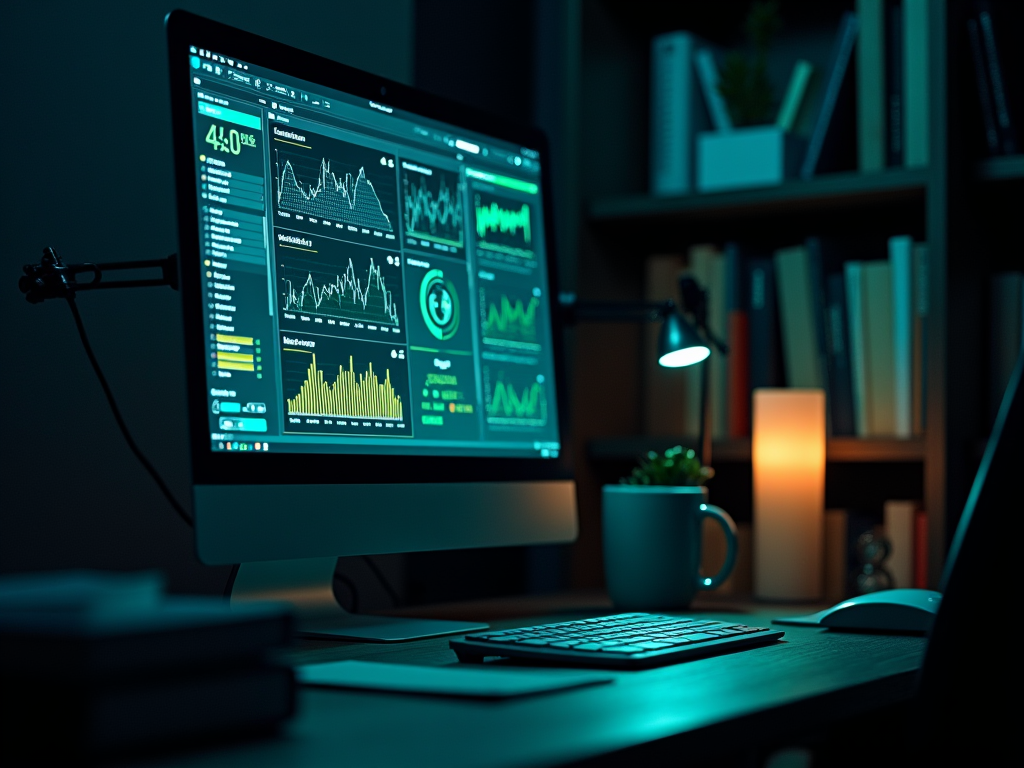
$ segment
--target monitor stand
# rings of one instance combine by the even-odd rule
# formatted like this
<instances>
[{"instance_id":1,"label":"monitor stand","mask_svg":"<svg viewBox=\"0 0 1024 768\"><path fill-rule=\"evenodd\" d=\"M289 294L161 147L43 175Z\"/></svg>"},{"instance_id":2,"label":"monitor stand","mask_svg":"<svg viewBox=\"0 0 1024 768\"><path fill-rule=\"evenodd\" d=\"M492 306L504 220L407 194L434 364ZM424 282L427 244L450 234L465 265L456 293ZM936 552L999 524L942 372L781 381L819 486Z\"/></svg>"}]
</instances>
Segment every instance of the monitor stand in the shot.
<instances>
[{"instance_id":1,"label":"monitor stand","mask_svg":"<svg viewBox=\"0 0 1024 768\"><path fill-rule=\"evenodd\" d=\"M244 563L240 565L230 589L230 602L269 600L288 602L294 606L300 636L361 642L389 643L465 633L486 629L488 624L442 620L393 617L349 613L338 604L333 591L333 580L337 557Z\"/></svg>"}]
</instances>

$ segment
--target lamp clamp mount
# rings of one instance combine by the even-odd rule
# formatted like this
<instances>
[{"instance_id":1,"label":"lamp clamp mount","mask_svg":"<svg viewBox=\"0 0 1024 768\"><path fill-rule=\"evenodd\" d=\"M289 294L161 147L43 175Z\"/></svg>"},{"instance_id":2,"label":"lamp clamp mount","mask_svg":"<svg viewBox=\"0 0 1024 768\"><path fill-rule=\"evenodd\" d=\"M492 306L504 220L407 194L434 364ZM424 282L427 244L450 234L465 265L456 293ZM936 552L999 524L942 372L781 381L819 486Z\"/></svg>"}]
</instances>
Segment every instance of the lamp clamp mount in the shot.
<instances>
[{"instance_id":1,"label":"lamp clamp mount","mask_svg":"<svg viewBox=\"0 0 1024 768\"><path fill-rule=\"evenodd\" d=\"M96 263L66 264L52 247L46 247L39 263L23 265L23 275L19 280L19 288L29 303L37 304L49 299L60 298L64 299L73 298L77 292L104 289L167 286L178 290L178 256L174 254L162 259ZM153 278L104 281L105 272L141 269L160 269L162 276ZM79 282L78 276L88 274L92 276L90 280Z\"/></svg>"}]
</instances>

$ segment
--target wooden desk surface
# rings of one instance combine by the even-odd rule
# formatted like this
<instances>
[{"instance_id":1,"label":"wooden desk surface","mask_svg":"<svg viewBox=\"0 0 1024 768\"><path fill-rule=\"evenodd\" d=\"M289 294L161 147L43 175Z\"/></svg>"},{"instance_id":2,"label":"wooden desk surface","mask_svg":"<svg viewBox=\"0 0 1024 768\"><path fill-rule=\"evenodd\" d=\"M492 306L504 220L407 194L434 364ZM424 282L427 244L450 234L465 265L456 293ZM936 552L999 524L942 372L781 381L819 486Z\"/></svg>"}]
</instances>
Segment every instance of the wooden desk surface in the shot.
<instances>
[{"instance_id":1,"label":"wooden desk surface","mask_svg":"<svg viewBox=\"0 0 1024 768\"><path fill-rule=\"evenodd\" d=\"M586 761L619 751L621 759L648 761L684 754L695 762L731 750L801 735L818 726L910 698L926 642L920 637L834 633L816 628L782 627L787 633L782 643L646 671L614 673L612 684L500 702L324 689L299 689L299 712L281 736L152 762L145 765L262 767L363 766L547 766ZM366 645L316 641L304 643L293 655L299 663L351 658L413 664L440 665L457 663L446 638L390 645ZM565 611L566 601L549 598L545 601L496 601L454 611L466 618L479 618L482 612L502 616L510 607L562 608L555 616L543 610L528 618L491 620L492 626L517 626L607 613L599 597L588 610ZM804 612L808 609L707 603L689 613L767 626L772 616ZM451 615L450 611L432 611L434 616Z\"/></svg>"}]
</instances>

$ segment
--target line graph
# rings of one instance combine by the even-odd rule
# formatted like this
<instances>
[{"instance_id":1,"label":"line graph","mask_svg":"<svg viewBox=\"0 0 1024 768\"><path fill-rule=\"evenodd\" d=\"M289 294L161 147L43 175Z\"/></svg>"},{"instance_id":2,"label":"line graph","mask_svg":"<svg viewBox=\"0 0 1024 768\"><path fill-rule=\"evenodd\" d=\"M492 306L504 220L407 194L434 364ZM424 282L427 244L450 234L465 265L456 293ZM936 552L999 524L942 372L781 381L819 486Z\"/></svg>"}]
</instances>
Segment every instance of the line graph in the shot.
<instances>
[{"instance_id":1,"label":"line graph","mask_svg":"<svg viewBox=\"0 0 1024 768\"><path fill-rule=\"evenodd\" d=\"M517 296L510 297L507 292L497 292L494 296L483 285L479 291L482 340L485 345L535 351L539 351L541 347L537 340L537 314L541 299L535 295L530 295L525 300Z\"/></svg>"},{"instance_id":2,"label":"line graph","mask_svg":"<svg viewBox=\"0 0 1024 768\"><path fill-rule=\"evenodd\" d=\"M464 182L460 181L457 174L418 164L402 162L403 211L405 235L458 248L464 245L464 223L463 202Z\"/></svg>"},{"instance_id":3,"label":"line graph","mask_svg":"<svg viewBox=\"0 0 1024 768\"><path fill-rule=\"evenodd\" d=\"M384 211L373 184L366 176L365 167L360 167L356 176L346 172L343 176L331 171L331 161L322 157L314 181L300 182L291 158L285 158L282 166L280 152L277 163L276 204L281 209L365 228L388 232L393 231L391 219Z\"/></svg>"},{"instance_id":4,"label":"line graph","mask_svg":"<svg viewBox=\"0 0 1024 768\"><path fill-rule=\"evenodd\" d=\"M476 243L478 249L529 259L535 258L532 243L531 208L529 204L511 201L477 191L474 196Z\"/></svg>"},{"instance_id":5,"label":"line graph","mask_svg":"<svg viewBox=\"0 0 1024 768\"><path fill-rule=\"evenodd\" d=\"M282 297L281 304L285 311L295 311L313 315L396 326L400 324L398 306L400 298L389 288L381 267L372 256L363 260L364 267L358 270L351 256L342 271L332 270L330 266L307 260L294 260L281 264ZM399 288L399 273L394 269L393 278Z\"/></svg>"},{"instance_id":6,"label":"line graph","mask_svg":"<svg viewBox=\"0 0 1024 768\"><path fill-rule=\"evenodd\" d=\"M489 367L484 366L484 384L486 403L486 420L489 425L511 427L545 427L548 421L548 410L543 375L526 375L512 376L507 370L499 370L493 377ZM513 379L519 379L518 383Z\"/></svg>"}]
</instances>

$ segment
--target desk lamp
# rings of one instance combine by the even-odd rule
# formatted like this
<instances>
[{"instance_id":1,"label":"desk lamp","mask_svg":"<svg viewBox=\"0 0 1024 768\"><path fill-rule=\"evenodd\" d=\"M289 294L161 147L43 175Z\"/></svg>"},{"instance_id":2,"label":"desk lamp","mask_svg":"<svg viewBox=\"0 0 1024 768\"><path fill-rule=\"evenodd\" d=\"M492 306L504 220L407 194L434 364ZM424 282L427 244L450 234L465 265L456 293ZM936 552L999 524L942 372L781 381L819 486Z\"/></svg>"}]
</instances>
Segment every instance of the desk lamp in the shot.
<instances>
[{"instance_id":1,"label":"desk lamp","mask_svg":"<svg viewBox=\"0 0 1024 768\"><path fill-rule=\"evenodd\" d=\"M712 346L726 356L729 352L728 346L713 335L707 325L707 290L701 287L692 277L682 276L679 281L682 306L678 308L672 300L661 302L578 302L574 293L564 293L559 297L567 326L580 322L662 322L657 351L659 365L666 368L682 368L700 363L710 356ZM701 464L708 465L711 459L711 441L707 429L708 366L704 366L701 373L701 411L698 441Z\"/></svg>"}]
</instances>

